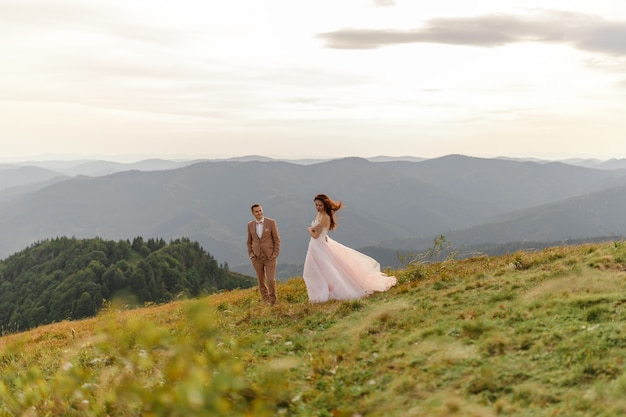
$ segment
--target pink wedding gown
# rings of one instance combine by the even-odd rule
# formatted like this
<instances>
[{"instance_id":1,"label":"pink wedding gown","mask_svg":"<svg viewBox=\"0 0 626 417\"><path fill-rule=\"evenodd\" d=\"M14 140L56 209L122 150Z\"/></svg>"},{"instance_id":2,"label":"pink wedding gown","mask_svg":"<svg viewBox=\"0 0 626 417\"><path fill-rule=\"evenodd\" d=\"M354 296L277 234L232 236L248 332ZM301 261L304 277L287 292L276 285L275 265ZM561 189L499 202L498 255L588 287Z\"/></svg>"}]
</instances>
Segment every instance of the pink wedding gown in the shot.
<instances>
[{"instance_id":1,"label":"pink wedding gown","mask_svg":"<svg viewBox=\"0 0 626 417\"><path fill-rule=\"evenodd\" d=\"M364 297L374 292L381 292L387 290L397 283L397 278L381 273L379 263L370 257L355 250L347 247L333 240L327 235L328 229L324 228L319 237L315 239L311 237L308 248L303 271L303 276L307 289L309 301L313 303L334 300L356 299ZM313 222L311 226L316 226L317 222Z\"/></svg>"}]
</instances>

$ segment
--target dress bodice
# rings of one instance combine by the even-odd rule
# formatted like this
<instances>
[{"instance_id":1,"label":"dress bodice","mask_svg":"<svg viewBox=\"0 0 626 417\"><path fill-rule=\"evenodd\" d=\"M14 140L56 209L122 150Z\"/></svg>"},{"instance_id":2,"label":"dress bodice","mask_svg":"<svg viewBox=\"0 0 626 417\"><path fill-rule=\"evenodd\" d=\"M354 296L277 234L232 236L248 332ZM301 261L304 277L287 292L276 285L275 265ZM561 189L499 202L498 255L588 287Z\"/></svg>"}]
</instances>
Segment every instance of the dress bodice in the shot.
<instances>
[{"instance_id":1,"label":"dress bodice","mask_svg":"<svg viewBox=\"0 0 626 417\"><path fill-rule=\"evenodd\" d=\"M320 232L320 237L326 237L328 232L328 230L327 228L323 228L321 234ZM319 225L321 223L317 220L313 220L311 223L311 226L314 227Z\"/></svg>"}]
</instances>

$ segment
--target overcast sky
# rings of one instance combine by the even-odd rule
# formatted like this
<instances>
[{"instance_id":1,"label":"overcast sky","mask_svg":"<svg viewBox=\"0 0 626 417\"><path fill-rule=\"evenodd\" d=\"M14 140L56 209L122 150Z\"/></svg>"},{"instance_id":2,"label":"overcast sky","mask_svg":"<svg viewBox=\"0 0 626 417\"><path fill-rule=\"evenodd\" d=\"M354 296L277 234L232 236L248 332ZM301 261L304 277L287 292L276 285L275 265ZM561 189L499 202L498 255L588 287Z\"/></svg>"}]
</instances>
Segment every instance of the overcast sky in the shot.
<instances>
[{"instance_id":1,"label":"overcast sky","mask_svg":"<svg viewBox=\"0 0 626 417\"><path fill-rule=\"evenodd\" d=\"M176 0L0 0L0 160L91 158L134 160L146 158L218 158L256 154L279 158L400 156L433 157L454 154L486 157L503 156L560 159L573 157L626 158L626 1L616 0L564 1L548 0L422 0Z\"/></svg>"}]
</instances>

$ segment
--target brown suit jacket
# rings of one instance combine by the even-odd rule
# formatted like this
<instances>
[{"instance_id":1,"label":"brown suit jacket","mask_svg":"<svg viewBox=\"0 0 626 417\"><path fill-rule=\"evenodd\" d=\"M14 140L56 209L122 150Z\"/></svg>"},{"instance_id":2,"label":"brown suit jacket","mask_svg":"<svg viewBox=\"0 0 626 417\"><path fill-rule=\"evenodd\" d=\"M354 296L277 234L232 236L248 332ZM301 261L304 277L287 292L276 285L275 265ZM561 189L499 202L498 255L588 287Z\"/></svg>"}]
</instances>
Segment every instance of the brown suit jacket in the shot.
<instances>
[{"instance_id":1,"label":"brown suit jacket","mask_svg":"<svg viewBox=\"0 0 626 417\"><path fill-rule=\"evenodd\" d=\"M256 232L256 220L253 220L248 223L247 232L247 244L248 254L251 259L254 256L260 258L262 253L268 259L274 259L278 257L280 250L280 238L276 222L275 220L265 217L263 227L263 232L260 238L258 236Z\"/></svg>"}]
</instances>

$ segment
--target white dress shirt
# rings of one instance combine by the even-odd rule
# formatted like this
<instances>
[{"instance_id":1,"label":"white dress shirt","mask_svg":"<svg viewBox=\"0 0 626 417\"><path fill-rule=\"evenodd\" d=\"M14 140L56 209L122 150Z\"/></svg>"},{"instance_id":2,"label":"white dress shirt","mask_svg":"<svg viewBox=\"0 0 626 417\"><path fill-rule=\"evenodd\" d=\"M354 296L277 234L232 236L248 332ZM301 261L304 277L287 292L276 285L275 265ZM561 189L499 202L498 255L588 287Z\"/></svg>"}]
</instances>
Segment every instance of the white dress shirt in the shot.
<instances>
[{"instance_id":1,"label":"white dress shirt","mask_svg":"<svg viewBox=\"0 0 626 417\"><path fill-rule=\"evenodd\" d=\"M263 228L263 223L264 219L263 219L259 221L256 221L256 232L259 238L262 236Z\"/></svg>"}]
</instances>

